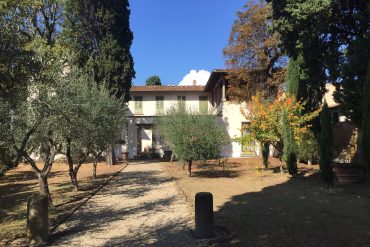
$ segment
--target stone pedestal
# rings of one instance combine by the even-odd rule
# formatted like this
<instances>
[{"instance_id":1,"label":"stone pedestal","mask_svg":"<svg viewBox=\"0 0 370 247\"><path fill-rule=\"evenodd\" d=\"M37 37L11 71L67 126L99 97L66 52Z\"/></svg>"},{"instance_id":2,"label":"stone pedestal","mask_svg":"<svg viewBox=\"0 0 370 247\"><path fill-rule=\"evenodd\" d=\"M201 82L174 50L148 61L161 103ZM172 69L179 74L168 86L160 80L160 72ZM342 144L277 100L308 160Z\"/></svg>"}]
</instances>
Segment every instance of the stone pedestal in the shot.
<instances>
[{"instance_id":1,"label":"stone pedestal","mask_svg":"<svg viewBox=\"0 0 370 247\"><path fill-rule=\"evenodd\" d=\"M198 192L195 197L195 236L198 238L210 238L214 236L213 231L213 196L211 193L207 192Z\"/></svg>"},{"instance_id":2,"label":"stone pedestal","mask_svg":"<svg viewBox=\"0 0 370 247\"><path fill-rule=\"evenodd\" d=\"M48 212L48 198L45 196L32 196L28 198L27 205L27 234L31 245L36 244L43 243L48 240L49 231Z\"/></svg>"}]
</instances>

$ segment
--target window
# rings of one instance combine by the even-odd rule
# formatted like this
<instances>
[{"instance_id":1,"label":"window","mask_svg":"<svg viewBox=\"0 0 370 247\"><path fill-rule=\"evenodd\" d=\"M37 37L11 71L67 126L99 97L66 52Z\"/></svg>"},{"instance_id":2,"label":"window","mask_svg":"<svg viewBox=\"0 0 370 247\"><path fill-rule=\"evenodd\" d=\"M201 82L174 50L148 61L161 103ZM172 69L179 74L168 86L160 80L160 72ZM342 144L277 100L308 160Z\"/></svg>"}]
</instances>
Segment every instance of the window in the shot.
<instances>
[{"instance_id":1,"label":"window","mask_svg":"<svg viewBox=\"0 0 370 247\"><path fill-rule=\"evenodd\" d=\"M134 113L137 114L143 114L143 97L141 96L135 96L134 99L135 104L135 108Z\"/></svg>"},{"instance_id":2,"label":"window","mask_svg":"<svg viewBox=\"0 0 370 247\"><path fill-rule=\"evenodd\" d=\"M206 96L199 96L199 113L202 114L207 114L208 110L208 97Z\"/></svg>"},{"instance_id":3,"label":"window","mask_svg":"<svg viewBox=\"0 0 370 247\"><path fill-rule=\"evenodd\" d=\"M156 115L163 115L164 113L164 97L162 96L156 96Z\"/></svg>"},{"instance_id":4,"label":"window","mask_svg":"<svg viewBox=\"0 0 370 247\"><path fill-rule=\"evenodd\" d=\"M178 106L181 107L179 106L184 107L185 107L186 97L184 96L178 96Z\"/></svg>"}]
</instances>

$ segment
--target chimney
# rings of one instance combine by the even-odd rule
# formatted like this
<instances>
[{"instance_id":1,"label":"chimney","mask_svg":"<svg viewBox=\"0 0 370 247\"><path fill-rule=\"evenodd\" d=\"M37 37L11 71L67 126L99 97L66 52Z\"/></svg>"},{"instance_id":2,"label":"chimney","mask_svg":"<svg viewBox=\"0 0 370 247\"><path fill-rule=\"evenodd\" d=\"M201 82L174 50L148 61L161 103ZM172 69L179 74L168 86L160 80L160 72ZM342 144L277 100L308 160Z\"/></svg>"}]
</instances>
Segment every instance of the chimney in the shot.
<instances>
[{"instance_id":1,"label":"chimney","mask_svg":"<svg viewBox=\"0 0 370 247\"><path fill-rule=\"evenodd\" d=\"M193 86L196 86L196 80L193 80Z\"/></svg>"}]
</instances>

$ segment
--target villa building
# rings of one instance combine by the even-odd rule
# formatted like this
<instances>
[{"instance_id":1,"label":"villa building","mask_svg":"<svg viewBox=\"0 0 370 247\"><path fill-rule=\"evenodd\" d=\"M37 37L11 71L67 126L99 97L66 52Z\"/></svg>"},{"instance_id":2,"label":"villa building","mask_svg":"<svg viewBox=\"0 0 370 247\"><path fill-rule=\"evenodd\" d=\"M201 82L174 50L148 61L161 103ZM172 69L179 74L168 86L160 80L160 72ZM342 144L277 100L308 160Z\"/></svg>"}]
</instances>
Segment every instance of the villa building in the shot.
<instances>
[{"instance_id":1,"label":"villa building","mask_svg":"<svg viewBox=\"0 0 370 247\"><path fill-rule=\"evenodd\" d=\"M156 120L165 114L166 110L180 102L184 103L188 109L199 111L201 113L209 113L215 115L219 124L224 127L230 138L239 137L244 134L241 130L249 124L248 120L244 118L240 110L241 105L230 102L226 94L227 81L225 77L226 73L224 70L214 70L205 86L196 85L196 81L190 86L133 86L131 89L131 99L128 104L128 121L125 129L126 149L130 158L156 154L162 156L164 151L168 149L164 140L156 134ZM232 157L253 156L258 155L258 147L254 145L245 147L238 143L233 141L223 147L220 155L224 157Z\"/></svg>"}]
</instances>

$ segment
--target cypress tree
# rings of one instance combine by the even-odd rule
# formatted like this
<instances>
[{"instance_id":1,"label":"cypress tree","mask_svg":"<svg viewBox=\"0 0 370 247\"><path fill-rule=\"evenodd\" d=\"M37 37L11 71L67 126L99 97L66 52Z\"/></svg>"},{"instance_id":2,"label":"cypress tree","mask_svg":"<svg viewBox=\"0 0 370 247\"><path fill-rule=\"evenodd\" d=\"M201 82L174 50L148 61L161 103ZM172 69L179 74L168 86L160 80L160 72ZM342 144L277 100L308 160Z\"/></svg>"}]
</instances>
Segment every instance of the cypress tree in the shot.
<instances>
[{"instance_id":1,"label":"cypress tree","mask_svg":"<svg viewBox=\"0 0 370 247\"><path fill-rule=\"evenodd\" d=\"M126 102L131 98L129 92L135 73L133 66L133 59L130 52L133 36L129 26L130 9L128 0L65 0L65 22L64 39L66 46L70 48L72 56L70 57L71 63L83 69L87 74L92 75L96 84L101 85L107 85L111 93L121 98ZM111 144L107 149L107 163L111 165L113 162L113 147Z\"/></svg>"},{"instance_id":2,"label":"cypress tree","mask_svg":"<svg viewBox=\"0 0 370 247\"><path fill-rule=\"evenodd\" d=\"M132 79L135 75L133 64L133 59L130 52L133 36L129 26L129 20L130 12L128 0L67 0L65 3L65 25L64 40L66 44L72 51L72 62L84 69L88 73L92 74L97 84L107 84L112 93L119 97L122 97L126 103L129 99L129 90L132 83Z\"/></svg>"},{"instance_id":3,"label":"cypress tree","mask_svg":"<svg viewBox=\"0 0 370 247\"><path fill-rule=\"evenodd\" d=\"M370 179L370 61L368 61L367 68L367 74L364 82L363 89L363 93L362 120L362 124L361 128L362 132L362 140L361 145L363 156L363 160L362 161L365 167L366 168Z\"/></svg>"},{"instance_id":4,"label":"cypress tree","mask_svg":"<svg viewBox=\"0 0 370 247\"><path fill-rule=\"evenodd\" d=\"M320 115L320 123L321 129L319 141L320 151L320 159L319 163L320 167L320 173L323 180L329 184L327 185L333 185L333 179L334 175L332 165L332 128L331 117L328 106L326 102L324 102L324 106Z\"/></svg>"},{"instance_id":5,"label":"cypress tree","mask_svg":"<svg viewBox=\"0 0 370 247\"><path fill-rule=\"evenodd\" d=\"M304 72L302 68L304 63L303 62L303 58L300 54L297 58L290 58L290 59L287 66L286 81L286 90L289 94L294 96L295 97L297 101L308 98L307 97L307 91L304 78L305 76Z\"/></svg>"},{"instance_id":6,"label":"cypress tree","mask_svg":"<svg viewBox=\"0 0 370 247\"><path fill-rule=\"evenodd\" d=\"M295 149L295 143L292 131L290 125L287 110L283 110L282 118L283 130L283 140L284 144L283 153L283 159L285 162L287 166L289 174L293 177L297 175L297 158Z\"/></svg>"}]
</instances>

